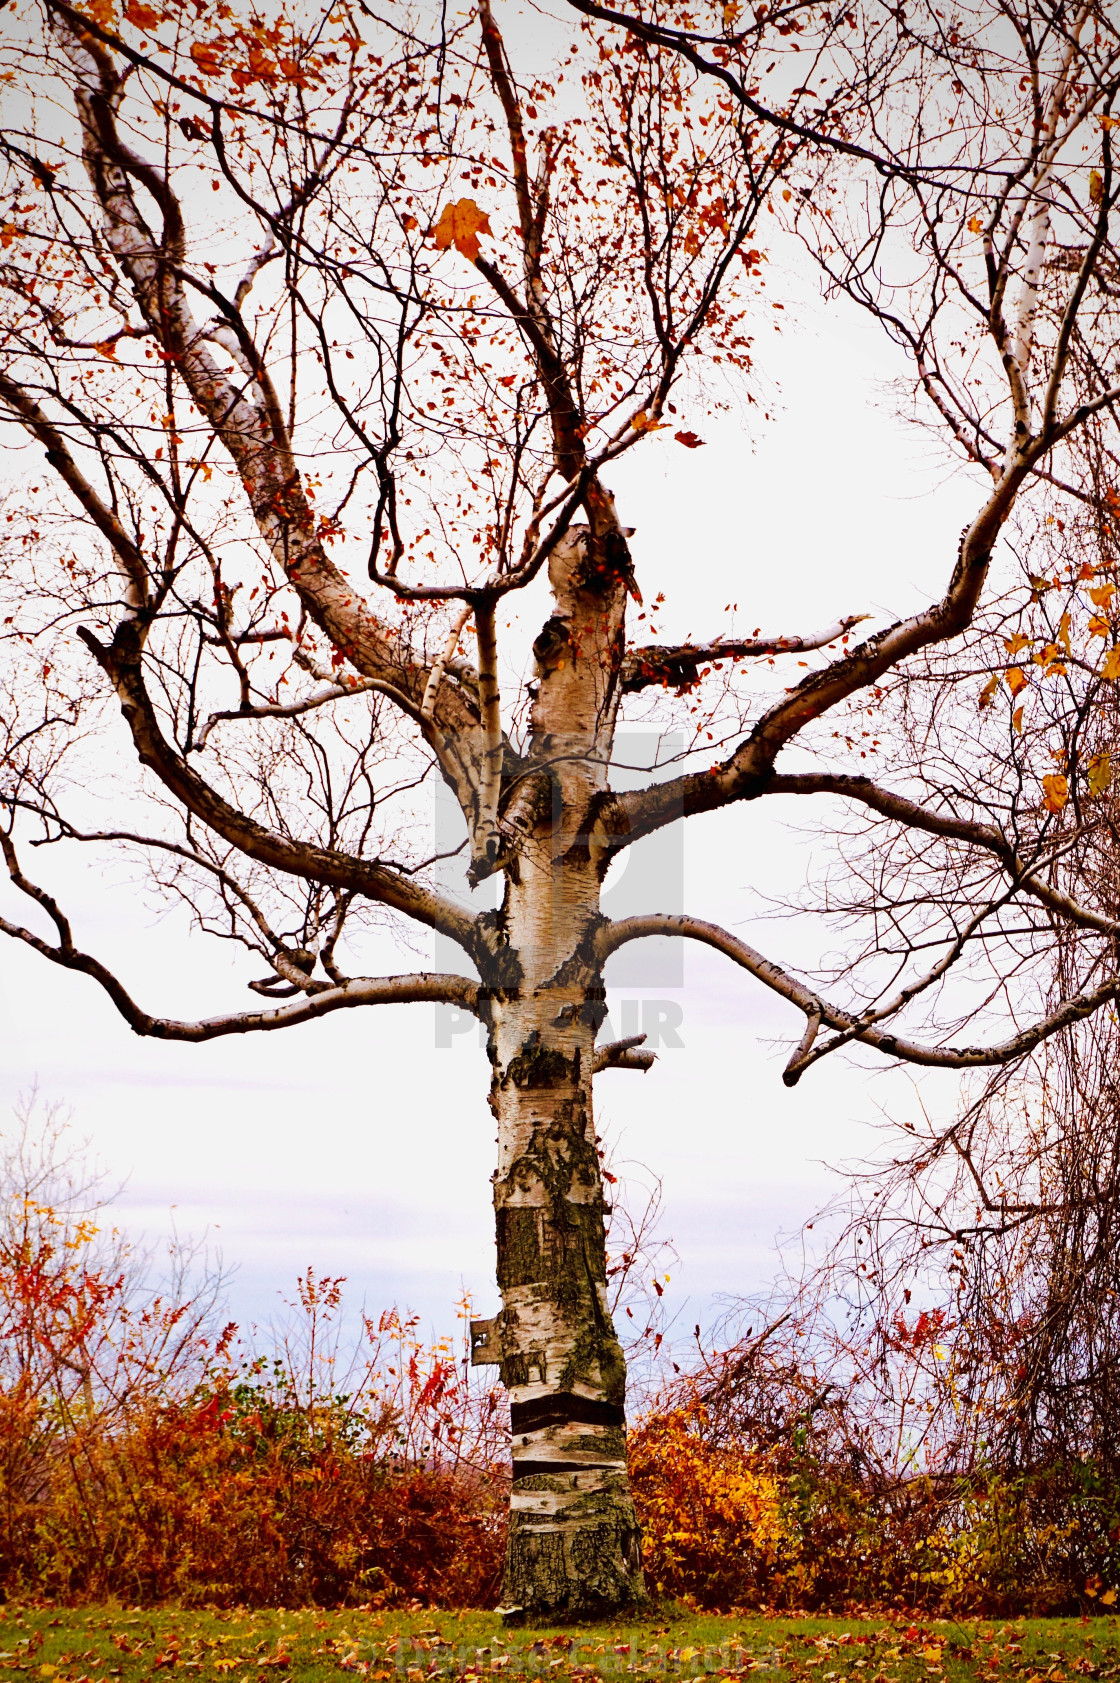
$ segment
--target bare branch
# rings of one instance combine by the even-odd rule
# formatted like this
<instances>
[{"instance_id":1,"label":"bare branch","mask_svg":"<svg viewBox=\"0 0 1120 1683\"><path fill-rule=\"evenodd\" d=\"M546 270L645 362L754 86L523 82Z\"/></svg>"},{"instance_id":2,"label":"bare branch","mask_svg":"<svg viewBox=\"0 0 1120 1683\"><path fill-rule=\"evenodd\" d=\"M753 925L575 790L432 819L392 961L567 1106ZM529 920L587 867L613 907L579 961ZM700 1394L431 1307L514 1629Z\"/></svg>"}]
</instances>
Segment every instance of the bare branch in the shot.
<instances>
[{"instance_id":1,"label":"bare branch","mask_svg":"<svg viewBox=\"0 0 1120 1683\"><path fill-rule=\"evenodd\" d=\"M825 647L841 638L857 624L872 616L865 614L853 614L845 617L822 631L806 635L717 639L706 644L646 645L628 651L622 667L622 687L625 692L635 692L653 684L683 689L696 681L699 666L714 662L806 652Z\"/></svg>"},{"instance_id":2,"label":"bare branch","mask_svg":"<svg viewBox=\"0 0 1120 1683\"><path fill-rule=\"evenodd\" d=\"M1038 875L996 826L959 818L944 812L931 812L906 798L884 789L868 778L820 773L774 776L765 787L764 794L801 794L832 793L855 801L907 827L981 847L1000 858L1017 889L1023 889L1055 913L1084 928L1108 935L1120 935L1120 921L1089 909Z\"/></svg>"},{"instance_id":3,"label":"bare branch","mask_svg":"<svg viewBox=\"0 0 1120 1683\"><path fill-rule=\"evenodd\" d=\"M87 630L79 634L114 683L141 762L155 771L167 788L208 826L251 857L308 880L362 893L450 936L469 951L475 945L477 930L474 918L451 901L415 883L406 881L379 863L363 860L308 842L298 842L273 832L233 807L213 789L170 747L163 735L141 676L139 638L131 635L131 621L119 628L112 649L105 649Z\"/></svg>"},{"instance_id":4,"label":"bare branch","mask_svg":"<svg viewBox=\"0 0 1120 1683\"><path fill-rule=\"evenodd\" d=\"M656 1054L651 1051L638 1051L647 1038L645 1034L640 1034L596 1047L592 1067L593 1075L610 1068L636 1070L644 1073L651 1069L656 1061Z\"/></svg>"},{"instance_id":5,"label":"bare branch","mask_svg":"<svg viewBox=\"0 0 1120 1683\"><path fill-rule=\"evenodd\" d=\"M987 1047L927 1046L887 1032L867 1020L874 1013L854 1014L830 1003L806 984L743 941L715 925L685 914L647 914L603 925L596 938L596 953L603 960L631 940L655 936L676 936L697 940L723 953L805 1014L807 1031L782 1075L786 1086L795 1086L807 1067L840 1046L856 1041L902 1061L928 1067L961 1069L996 1066L1012 1062L1068 1026L1092 1015L1103 1005L1120 997L1120 977L1112 976L1096 988L1062 1001L1056 1010L1009 1039ZM822 1024L836 1031L835 1038L814 1049L816 1026Z\"/></svg>"}]
</instances>

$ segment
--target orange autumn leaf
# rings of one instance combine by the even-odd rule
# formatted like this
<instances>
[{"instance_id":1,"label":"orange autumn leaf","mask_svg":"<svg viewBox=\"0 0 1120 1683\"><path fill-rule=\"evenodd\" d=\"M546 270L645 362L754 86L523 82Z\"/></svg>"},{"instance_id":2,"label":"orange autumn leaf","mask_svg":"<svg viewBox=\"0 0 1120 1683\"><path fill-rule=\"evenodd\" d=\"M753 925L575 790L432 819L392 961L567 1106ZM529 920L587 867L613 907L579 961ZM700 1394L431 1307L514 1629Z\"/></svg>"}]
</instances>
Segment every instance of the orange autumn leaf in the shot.
<instances>
[{"instance_id":1,"label":"orange autumn leaf","mask_svg":"<svg viewBox=\"0 0 1120 1683\"><path fill-rule=\"evenodd\" d=\"M161 20L161 15L156 8L143 2L143 0L127 0L124 10L124 15L126 19L140 29L152 32L158 25Z\"/></svg>"},{"instance_id":2,"label":"orange autumn leaf","mask_svg":"<svg viewBox=\"0 0 1120 1683\"><path fill-rule=\"evenodd\" d=\"M1042 780L1044 794L1042 803L1045 810L1051 813L1058 813L1064 808L1068 800L1069 790L1068 779L1062 774L1055 773L1045 776Z\"/></svg>"},{"instance_id":3,"label":"orange autumn leaf","mask_svg":"<svg viewBox=\"0 0 1120 1683\"><path fill-rule=\"evenodd\" d=\"M978 700L978 705L981 710L985 709L991 705L1000 680L998 674L991 677L984 685Z\"/></svg>"},{"instance_id":4,"label":"orange autumn leaf","mask_svg":"<svg viewBox=\"0 0 1120 1683\"><path fill-rule=\"evenodd\" d=\"M217 76L220 66L220 56L216 47L208 43L196 42L191 45L190 54L193 61L202 74L208 77Z\"/></svg>"},{"instance_id":5,"label":"orange autumn leaf","mask_svg":"<svg viewBox=\"0 0 1120 1683\"><path fill-rule=\"evenodd\" d=\"M103 29L112 29L115 23L115 13L114 0L87 0L85 7L86 14Z\"/></svg>"},{"instance_id":6,"label":"orange autumn leaf","mask_svg":"<svg viewBox=\"0 0 1120 1683\"><path fill-rule=\"evenodd\" d=\"M1120 678L1120 645L1109 650L1100 672L1101 677L1107 680L1114 681Z\"/></svg>"},{"instance_id":7,"label":"orange autumn leaf","mask_svg":"<svg viewBox=\"0 0 1120 1683\"><path fill-rule=\"evenodd\" d=\"M270 85L275 79L277 72L277 66L264 50L255 44L250 44L248 51L248 62L252 77Z\"/></svg>"},{"instance_id":8,"label":"orange autumn leaf","mask_svg":"<svg viewBox=\"0 0 1120 1683\"><path fill-rule=\"evenodd\" d=\"M479 235L491 235L488 217L472 199L466 198L445 206L434 230L434 238L437 249L446 250L452 247L473 262L479 255Z\"/></svg>"},{"instance_id":9,"label":"orange autumn leaf","mask_svg":"<svg viewBox=\"0 0 1120 1683\"><path fill-rule=\"evenodd\" d=\"M1029 682L1023 669L1015 667L1007 670L1006 675L1007 683L1013 697L1017 695Z\"/></svg>"},{"instance_id":10,"label":"orange autumn leaf","mask_svg":"<svg viewBox=\"0 0 1120 1683\"><path fill-rule=\"evenodd\" d=\"M306 87L311 85L311 78L298 61L288 56L281 55L278 59L279 67L286 81L295 86Z\"/></svg>"}]
</instances>

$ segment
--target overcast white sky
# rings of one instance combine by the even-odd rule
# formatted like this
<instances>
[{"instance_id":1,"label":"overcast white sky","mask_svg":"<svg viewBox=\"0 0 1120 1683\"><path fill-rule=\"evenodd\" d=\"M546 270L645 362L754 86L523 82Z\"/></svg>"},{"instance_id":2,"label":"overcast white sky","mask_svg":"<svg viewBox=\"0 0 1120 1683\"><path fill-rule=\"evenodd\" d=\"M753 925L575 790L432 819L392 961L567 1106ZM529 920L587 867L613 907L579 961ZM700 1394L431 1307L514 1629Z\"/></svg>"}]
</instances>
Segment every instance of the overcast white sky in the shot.
<instances>
[{"instance_id":1,"label":"overcast white sky","mask_svg":"<svg viewBox=\"0 0 1120 1683\"><path fill-rule=\"evenodd\" d=\"M304 1266L348 1278L351 1295L374 1308L407 1303L435 1326L450 1329L462 1285L486 1314L496 1306L489 1182L494 1153L485 1059L473 1034L437 1049L433 1009L414 1005L347 1013L283 1033L189 1047L137 1041L91 982L55 970L13 945L0 968L2 1102L37 1082L45 1099L65 1103L110 1174L127 1181L118 1216L131 1230L210 1232L235 1272L231 1309L244 1321L268 1317ZM918 435L900 424L876 386L897 369L877 333L845 307L792 298L771 277L770 296L785 300L781 334L760 326L756 362L779 387L779 414L750 441L732 418L687 419L710 442L695 452L658 438L617 468L613 479L621 516L630 525L646 598L667 592L666 635L718 630L725 601L738 600L742 623L784 632L812 630L851 610L892 618L942 589L979 488L934 466ZM830 1062L813 1070L793 1093L781 1086L782 1041L801 1026L788 1009L714 953L687 951L682 990L653 989L683 1006L682 1048L666 1050L651 1075L609 1073L596 1084L600 1133L664 1179L666 1226L681 1256L669 1296L683 1323L708 1320L719 1297L754 1290L773 1272L775 1234L794 1233L836 1186L823 1167L873 1150L872 1124L917 1102L911 1076ZM49 864L84 946L115 961L136 997L149 1008L203 1014L224 1003L226 950L188 932L177 914L157 922L131 889L89 875L60 856ZM785 825L808 817L771 802L691 823L683 845L686 909L748 933L752 892L794 888L809 862L803 837ZM643 992L628 983L611 989L611 1020L622 1033ZM749 938L778 956L791 951L780 923L755 924ZM921 1093L933 1109L952 1104L953 1077L924 1077Z\"/></svg>"}]
</instances>

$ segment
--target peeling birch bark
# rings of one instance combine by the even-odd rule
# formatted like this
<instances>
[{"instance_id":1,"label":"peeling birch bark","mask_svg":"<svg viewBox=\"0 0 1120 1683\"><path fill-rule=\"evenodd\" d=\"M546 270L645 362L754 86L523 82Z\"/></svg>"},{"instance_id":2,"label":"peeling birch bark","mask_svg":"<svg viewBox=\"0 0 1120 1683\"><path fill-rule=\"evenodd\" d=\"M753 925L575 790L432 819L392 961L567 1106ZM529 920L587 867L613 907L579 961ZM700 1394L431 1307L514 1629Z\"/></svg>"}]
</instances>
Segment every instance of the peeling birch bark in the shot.
<instances>
[{"instance_id":1,"label":"peeling birch bark","mask_svg":"<svg viewBox=\"0 0 1120 1683\"><path fill-rule=\"evenodd\" d=\"M495 1328L502 1378L510 1393L514 1477L503 1604L508 1615L589 1616L643 1601L640 1536L627 1480L625 1453L625 1360L612 1323L607 1296L603 1190L591 1102L595 1036L606 1012L600 965L594 953L604 855L593 845L595 802L603 797L619 686L625 581L597 560L601 544L581 529L556 549L549 564L555 611L536 648L540 689L534 707L530 778L538 797L520 805L518 870L509 872L500 925L520 968L520 985L494 989L487 1004L492 1075L490 1102L499 1127L494 1192L501 1311ZM546 779L552 799L540 799L540 779Z\"/></svg>"}]
</instances>

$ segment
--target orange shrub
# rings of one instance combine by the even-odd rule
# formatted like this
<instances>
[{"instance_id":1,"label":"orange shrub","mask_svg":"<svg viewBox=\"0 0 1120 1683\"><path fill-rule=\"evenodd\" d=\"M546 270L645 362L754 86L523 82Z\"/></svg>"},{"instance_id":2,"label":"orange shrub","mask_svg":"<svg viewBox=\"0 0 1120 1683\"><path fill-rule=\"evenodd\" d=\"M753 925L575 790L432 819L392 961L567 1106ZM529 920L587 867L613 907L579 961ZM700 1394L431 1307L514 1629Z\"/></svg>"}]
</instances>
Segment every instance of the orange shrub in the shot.
<instances>
[{"instance_id":1,"label":"orange shrub","mask_svg":"<svg viewBox=\"0 0 1120 1683\"><path fill-rule=\"evenodd\" d=\"M506 1499L500 1480L485 1479L467 1467L401 1459L370 1445L370 1437L328 1403L311 1421L292 1412L266 1386L242 1385L145 1412L116 1435L87 1432L73 1442L74 1460L60 1465L37 1514L32 1553L6 1562L6 1587L71 1600L114 1596L131 1601L272 1605L402 1604L415 1599L465 1607L492 1604L498 1591Z\"/></svg>"},{"instance_id":2,"label":"orange shrub","mask_svg":"<svg viewBox=\"0 0 1120 1683\"><path fill-rule=\"evenodd\" d=\"M643 1530L646 1570L651 1590L703 1607L725 1607L768 1598L768 1584L779 1564L796 1546L783 1515L783 1489L762 1455L753 1456L741 1447L716 1444L706 1435L707 1411L699 1402L689 1402L650 1413L629 1438L629 1461L635 1500Z\"/></svg>"}]
</instances>

